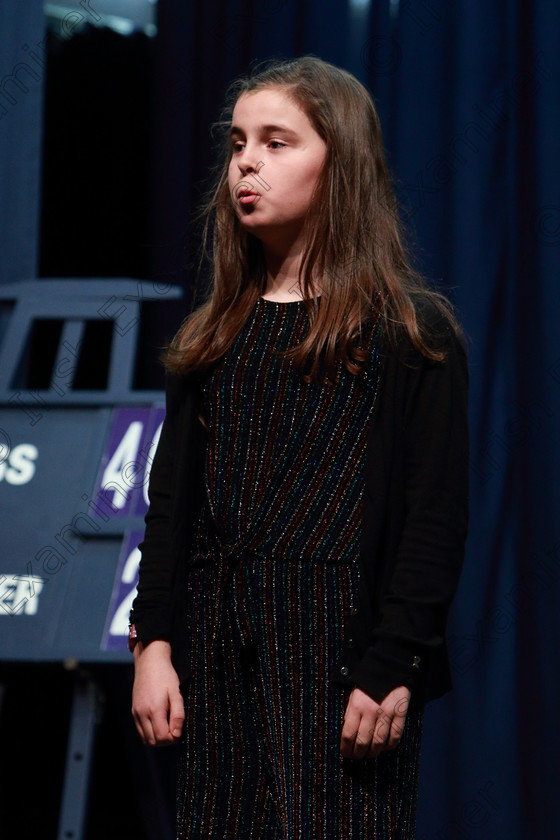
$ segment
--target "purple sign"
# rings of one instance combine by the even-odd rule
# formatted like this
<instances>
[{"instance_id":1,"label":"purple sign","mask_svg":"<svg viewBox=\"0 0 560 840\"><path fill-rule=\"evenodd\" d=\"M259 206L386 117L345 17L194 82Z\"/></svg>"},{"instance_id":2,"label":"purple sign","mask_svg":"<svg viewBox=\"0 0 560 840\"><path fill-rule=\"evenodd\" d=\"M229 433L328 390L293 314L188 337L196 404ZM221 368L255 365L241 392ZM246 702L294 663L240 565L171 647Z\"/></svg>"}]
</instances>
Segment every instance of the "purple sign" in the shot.
<instances>
[{"instance_id":1,"label":"purple sign","mask_svg":"<svg viewBox=\"0 0 560 840\"><path fill-rule=\"evenodd\" d=\"M138 546L143 537L143 531L133 531L125 534L121 549L108 613L101 646L101 650L125 650L127 646L129 619L130 608L135 597L138 580L138 567L141 555Z\"/></svg>"},{"instance_id":2,"label":"purple sign","mask_svg":"<svg viewBox=\"0 0 560 840\"><path fill-rule=\"evenodd\" d=\"M103 456L96 483L94 496L97 509L93 508L97 516L103 519L133 515L144 516L148 506L147 491L150 471L162 426L165 410L163 406L149 407L117 407L113 412L109 436Z\"/></svg>"}]
</instances>

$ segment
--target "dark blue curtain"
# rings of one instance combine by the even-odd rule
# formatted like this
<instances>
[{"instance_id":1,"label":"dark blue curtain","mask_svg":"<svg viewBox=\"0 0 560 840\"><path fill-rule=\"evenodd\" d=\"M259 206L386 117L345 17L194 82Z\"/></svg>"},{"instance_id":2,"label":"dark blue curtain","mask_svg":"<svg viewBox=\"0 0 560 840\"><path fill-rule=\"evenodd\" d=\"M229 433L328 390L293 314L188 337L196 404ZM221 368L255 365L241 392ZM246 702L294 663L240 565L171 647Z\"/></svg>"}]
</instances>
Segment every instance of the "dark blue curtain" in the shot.
<instances>
[{"instance_id":1,"label":"dark blue curtain","mask_svg":"<svg viewBox=\"0 0 560 840\"><path fill-rule=\"evenodd\" d=\"M0 284L32 279L37 276L38 256L42 129L46 42L43 7L41 0L21 0L21 3L0 3Z\"/></svg>"},{"instance_id":2,"label":"dark blue curtain","mask_svg":"<svg viewBox=\"0 0 560 840\"><path fill-rule=\"evenodd\" d=\"M471 377L472 483L472 517L465 570L449 626L455 693L430 707L427 718L418 837L422 840L448 838L545 837L555 833L554 791L557 785L558 728L554 723L558 692L560 531L558 522L559 454L557 427L560 408L560 347L558 342L560 243L560 79L559 66L560 8L550 1L474 3L466 1L449 3L402 2L391 18L384 3L373 6L371 30L378 52L370 51L369 81L378 100L401 200L425 272L455 299L469 339ZM387 72L379 72L383 55L395 57Z\"/></svg>"},{"instance_id":3,"label":"dark blue curtain","mask_svg":"<svg viewBox=\"0 0 560 840\"><path fill-rule=\"evenodd\" d=\"M559 738L556 714L560 686L558 617L560 610L559 444L556 431L560 409L560 293L557 286L560 264L560 7L552 0L496 0L488 4L463 0L373 0L372 4L285 0L217 2L186 5L178 0L161 0L161 71L165 79L158 132L171 141L175 156L160 155L157 241L174 276L189 284L188 242L189 216L212 158L207 127L217 118L226 83L256 59L312 53L351 69L372 89L380 111L389 157L413 249L424 274L455 301L468 338L471 371L472 515L465 570L448 626L456 691L430 706L426 718L418 840L523 840L554 835Z\"/></svg>"}]
</instances>

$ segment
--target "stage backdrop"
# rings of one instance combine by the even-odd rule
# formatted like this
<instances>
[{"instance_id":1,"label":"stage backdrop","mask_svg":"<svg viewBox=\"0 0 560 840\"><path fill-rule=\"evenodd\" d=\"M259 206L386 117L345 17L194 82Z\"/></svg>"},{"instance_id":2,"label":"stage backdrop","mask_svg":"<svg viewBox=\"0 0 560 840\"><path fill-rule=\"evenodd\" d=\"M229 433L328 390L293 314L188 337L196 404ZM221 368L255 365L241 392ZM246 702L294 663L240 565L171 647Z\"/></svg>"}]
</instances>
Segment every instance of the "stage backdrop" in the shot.
<instances>
[{"instance_id":1,"label":"stage backdrop","mask_svg":"<svg viewBox=\"0 0 560 840\"><path fill-rule=\"evenodd\" d=\"M338 0L208 0L204 3L159 0L158 37L154 40L151 127L150 235L137 276L181 284L192 292L191 215L204 189L204 174L212 160L208 126L216 118L227 83L253 60L311 52L349 68L368 84L376 97L401 201L422 270L455 300L468 337L471 373L472 485L471 527L465 569L449 626L455 693L428 708L423 759L418 840L521 840L548 837L556 821L556 778L560 739L556 713L560 686L558 617L560 604L559 443L556 431L560 414L560 294L557 287L560 264L560 8L555 0L429 0L356 0L348 5ZM0 162L11 215L1 217L15 234L3 250L1 282L32 277L37 254L33 236L38 194L15 177L29 159L34 165L25 171L36 186L41 72L18 76L28 90L7 82L25 52L39 44L38 3L26 0L17 19L22 26L25 7L34 26L18 29L2 71ZM89 255L104 253L96 238L82 242L83 267L74 276L92 276ZM48 261L44 242L41 275L62 276ZM25 120L31 131L12 133ZM73 178L60 167L56 178ZM170 315L167 332L178 326Z\"/></svg>"},{"instance_id":2,"label":"stage backdrop","mask_svg":"<svg viewBox=\"0 0 560 840\"><path fill-rule=\"evenodd\" d=\"M471 526L465 570L449 629L455 686L454 694L430 708L424 752L419 840L545 837L554 823L559 741L555 720L558 699L560 530L558 514L559 483L560 345L557 325L560 312L560 167L558 154L560 117L559 6L546 0L484 3L456 2L450 3L401 3L401 12L393 22L377 3L371 30L374 43L395 59L385 76L371 76L406 211L414 226L425 270L453 294L468 335L471 375Z\"/></svg>"},{"instance_id":3,"label":"stage backdrop","mask_svg":"<svg viewBox=\"0 0 560 840\"><path fill-rule=\"evenodd\" d=\"M471 373L472 515L466 566L449 626L455 693L432 705L427 716L418 840L478 840L544 838L557 817L554 799L559 738L555 712L560 689L558 628L560 552L559 483L560 352L558 271L560 262L560 135L560 7L552 0L496 0L487 4L465 0L386 0L351 4L352 16L338 0L245 2L185 4L179 0L161 2L160 27L166 54L160 61L160 132L162 150L170 137L175 156L160 154L157 175L160 184L157 238L175 272L185 271L184 222L211 156L206 126L215 119L226 83L252 60L312 52L349 68L371 87L380 111L390 159L421 269L455 300L468 337Z\"/></svg>"}]
</instances>

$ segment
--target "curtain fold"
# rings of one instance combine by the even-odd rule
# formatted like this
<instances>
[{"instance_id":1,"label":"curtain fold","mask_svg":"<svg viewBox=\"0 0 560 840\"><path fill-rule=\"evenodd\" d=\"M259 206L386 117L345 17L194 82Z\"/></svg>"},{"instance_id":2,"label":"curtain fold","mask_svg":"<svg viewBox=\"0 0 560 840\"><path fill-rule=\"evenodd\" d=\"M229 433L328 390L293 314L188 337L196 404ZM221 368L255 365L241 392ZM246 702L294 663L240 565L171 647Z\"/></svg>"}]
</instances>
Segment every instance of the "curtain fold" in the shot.
<instances>
[{"instance_id":1,"label":"curtain fold","mask_svg":"<svg viewBox=\"0 0 560 840\"><path fill-rule=\"evenodd\" d=\"M559 741L554 712L558 693L560 531L558 513L559 482L560 350L557 325L560 312L558 273L560 266L560 175L558 159L560 117L559 64L560 10L551 2L495 2L481 5L466 1L424 3L402 1L394 18L378 13L372 17L372 36L391 44L397 60L390 74L368 71L368 80L379 104L402 205L425 273L454 299L468 337L471 375L471 524L464 574L450 620L449 637L455 684L455 693L429 707L422 770L418 839L433 840L545 837L555 821L553 789Z\"/></svg>"},{"instance_id":2,"label":"curtain fold","mask_svg":"<svg viewBox=\"0 0 560 840\"><path fill-rule=\"evenodd\" d=\"M17 3L2 3L0 9L0 284L36 279L38 271L38 244L40 201L41 153L46 44L44 15L41 0L22 0Z\"/></svg>"}]
</instances>

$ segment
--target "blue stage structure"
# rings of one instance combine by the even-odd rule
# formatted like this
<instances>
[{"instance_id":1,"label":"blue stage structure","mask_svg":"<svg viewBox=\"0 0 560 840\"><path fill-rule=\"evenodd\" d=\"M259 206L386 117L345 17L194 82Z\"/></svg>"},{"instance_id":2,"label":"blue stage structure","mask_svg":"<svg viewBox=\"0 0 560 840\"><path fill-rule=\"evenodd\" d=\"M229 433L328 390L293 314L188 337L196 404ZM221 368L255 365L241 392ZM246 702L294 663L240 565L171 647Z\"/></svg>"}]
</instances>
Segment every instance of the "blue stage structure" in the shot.
<instances>
[{"instance_id":1,"label":"blue stage structure","mask_svg":"<svg viewBox=\"0 0 560 840\"><path fill-rule=\"evenodd\" d=\"M3 549L0 570L0 662L62 662L77 672L58 837L81 837L87 800L88 779L96 715L96 685L91 675L80 678L81 669L89 664L131 662L127 648L128 616L136 588L139 553L137 546L142 537L149 473L164 414L163 392L133 389L135 361L142 303L182 297L182 289L126 279L38 280L0 286L0 297L8 316L0 353L0 505L3 512ZM47 387L30 388L29 346L39 321L58 329L58 343L50 359ZM96 348L101 360L107 358L106 385L93 390L77 387L82 357ZM110 325L110 353L96 346L92 325Z\"/></svg>"}]
</instances>

